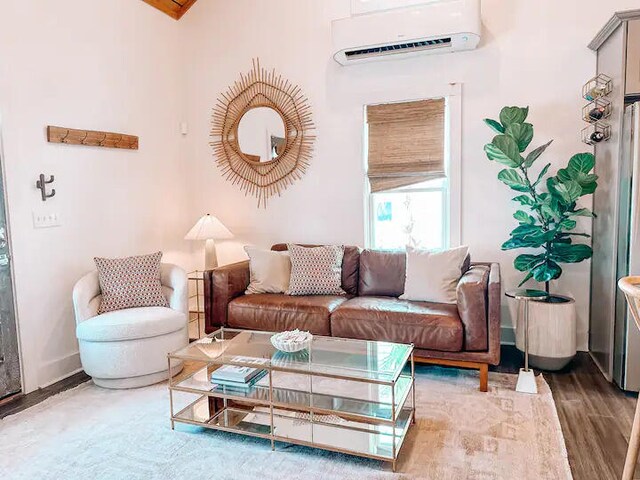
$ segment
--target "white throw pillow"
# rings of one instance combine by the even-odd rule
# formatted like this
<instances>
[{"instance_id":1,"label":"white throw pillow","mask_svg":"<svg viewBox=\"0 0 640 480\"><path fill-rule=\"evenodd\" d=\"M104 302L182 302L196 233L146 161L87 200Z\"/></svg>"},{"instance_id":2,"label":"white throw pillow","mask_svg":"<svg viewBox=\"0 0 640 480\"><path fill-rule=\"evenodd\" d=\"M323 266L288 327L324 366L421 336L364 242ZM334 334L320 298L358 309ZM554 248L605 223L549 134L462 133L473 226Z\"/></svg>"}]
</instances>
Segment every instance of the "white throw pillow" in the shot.
<instances>
[{"instance_id":1,"label":"white throw pillow","mask_svg":"<svg viewBox=\"0 0 640 480\"><path fill-rule=\"evenodd\" d=\"M468 246L462 246L453 249L441 251L430 251L407 247L406 273L404 293L398 298L406 300L453 304L457 302L456 288L461 275L461 269L468 252Z\"/></svg>"},{"instance_id":2,"label":"white throw pillow","mask_svg":"<svg viewBox=\"0 0 640 480\"><path fill-rule=\"evenodd\" d=\"M245 246L244 248L250 260L250 282L244 294L277 293L283 293L289 288L289 284L291 271L291 264L289 252L285 251L280 252L263 249L251 246Z\"/></svg>"}]
</instances>

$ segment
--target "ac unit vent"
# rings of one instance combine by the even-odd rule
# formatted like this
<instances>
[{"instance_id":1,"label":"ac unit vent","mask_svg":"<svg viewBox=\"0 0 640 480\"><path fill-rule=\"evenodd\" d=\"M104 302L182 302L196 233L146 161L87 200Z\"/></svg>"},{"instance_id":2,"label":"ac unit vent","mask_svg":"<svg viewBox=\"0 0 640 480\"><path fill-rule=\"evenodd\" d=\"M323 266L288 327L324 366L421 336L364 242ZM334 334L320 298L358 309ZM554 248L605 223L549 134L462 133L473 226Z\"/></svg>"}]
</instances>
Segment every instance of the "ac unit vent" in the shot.
<instances>
[{"instance_id":1,"label":"ac unit vent","mask_svg":"<svg viewBox=\"0 0 640 480\"><path fill-rule=\"evenodd\" d=\"M451 38L449 37L444 38L421 41L396 44L348 51L344 52L345 56L349 59L364 58L368 56L372 56L389 55L399 53L405 53L413 51L419 51L437 48L450 47L451 45Z\"/></svg>"}]
</instances>

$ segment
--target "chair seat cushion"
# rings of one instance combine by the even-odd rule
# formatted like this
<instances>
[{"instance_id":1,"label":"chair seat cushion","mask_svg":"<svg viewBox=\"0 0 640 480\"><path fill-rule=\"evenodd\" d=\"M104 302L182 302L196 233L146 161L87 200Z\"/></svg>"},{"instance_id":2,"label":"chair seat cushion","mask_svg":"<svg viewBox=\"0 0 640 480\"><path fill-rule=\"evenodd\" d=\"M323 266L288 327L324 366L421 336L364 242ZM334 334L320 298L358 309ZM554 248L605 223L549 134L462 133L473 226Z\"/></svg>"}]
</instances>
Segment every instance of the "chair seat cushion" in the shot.
<instances>
[{"instance_id":1,"label":"chair seat cushion","mask_svg":"<svg viewBox=\"0 0 640 480\"><path fill-rule=\"evenodd\" d=\"M413 343L416 348L457 352L462 350L464 331L462 323L459 317L456 305L409 301L386 297L358 297L349 300L340 305L331 316L331 330L333 336L338 337L373 340L380 340L401 343Z\"/></svg>"},{"instance_id":2,"label":"chair seat cushion","mask_svg":"<svg viewBox=\"0 0 640 480\"><path fill-rule=\"evenodd\" d=\"M330 335L330 314L347 299L342 296L324 295L302 296L292 296L281 294L254 294L237 297L229 303L227 325L232 328L249 329L265 331L283 331L296 329L305 330L318 335Z\"/></svg>"},{"instance_id":3,"label":"chair seat cushion","mask_svg":"<svg viewBox=\"0 0 640 480\"><path fill-rule=\"evenodd\" d=\"M75 330L78 340L101 342L129 340L153 337L167 334L177 331L186 327L187 323L186 315L179 311L163 307L141 307L114 311L98 315L80 323Z\"/></svg>"}]
</instances>

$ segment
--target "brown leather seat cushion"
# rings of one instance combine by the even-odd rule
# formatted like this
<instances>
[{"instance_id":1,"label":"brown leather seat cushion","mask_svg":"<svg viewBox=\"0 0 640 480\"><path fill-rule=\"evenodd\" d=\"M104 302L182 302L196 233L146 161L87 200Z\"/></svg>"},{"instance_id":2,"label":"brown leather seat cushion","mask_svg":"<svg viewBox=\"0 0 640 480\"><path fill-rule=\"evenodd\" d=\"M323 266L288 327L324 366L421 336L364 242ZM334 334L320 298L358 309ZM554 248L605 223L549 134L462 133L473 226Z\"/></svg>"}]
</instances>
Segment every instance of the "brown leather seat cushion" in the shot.
<instances>
[{"instance_id":1,"label":"brown leather seat cushion","mask_svg":"<svg viewBox=\"0 0 640 480\"><path fill-rule=\"evenodd\" d=\"M234 299L229 303L227 325L233 328L248 329L266 331L283 331L296 329L305 330L318 335L331 335L329 315L341 304L346 301L346 297L336 296L290 296L282 294L253 294L251 295L243 295Z\"/></svg>"},{"instance_id":2,"label":"brown leather seat cushion","mask_svg":"<svg viewBox=\"0 0 640 480\"><path fill-rule=\"evenodd\" d=\"M416 348L455 352L462 351L464 332L463 326L458 314L457 305L440 304L424 302L415 302L382 297L357 297L347 301L338 307L331 317L331 329L333 337L340 337L373 340L382 340L401 343L413 343Z\"/></svg>"}]
</instances>

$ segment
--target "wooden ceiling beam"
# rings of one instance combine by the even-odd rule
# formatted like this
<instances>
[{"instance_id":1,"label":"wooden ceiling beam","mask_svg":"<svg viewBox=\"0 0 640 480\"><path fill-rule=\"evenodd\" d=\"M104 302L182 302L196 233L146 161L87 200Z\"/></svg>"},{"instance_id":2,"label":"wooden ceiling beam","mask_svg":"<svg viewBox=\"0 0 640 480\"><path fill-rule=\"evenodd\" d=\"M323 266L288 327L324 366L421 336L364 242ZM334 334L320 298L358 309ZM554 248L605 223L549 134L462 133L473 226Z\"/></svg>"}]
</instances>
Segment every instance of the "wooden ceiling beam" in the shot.
<instances>
[{"instance_id":1,"label":"wooden ceiling beam","mask_svg":"<svg viewBox=\"0 0 640 480\"><path fill-rule=\"evenodd\" d=\"M197 0L142 0L146 3L165 13L176 20L179 20L191 7Z\"/></svg>"}]
</instances>

